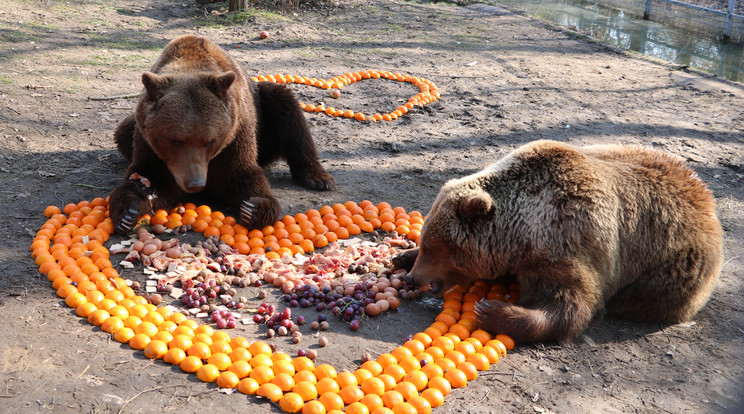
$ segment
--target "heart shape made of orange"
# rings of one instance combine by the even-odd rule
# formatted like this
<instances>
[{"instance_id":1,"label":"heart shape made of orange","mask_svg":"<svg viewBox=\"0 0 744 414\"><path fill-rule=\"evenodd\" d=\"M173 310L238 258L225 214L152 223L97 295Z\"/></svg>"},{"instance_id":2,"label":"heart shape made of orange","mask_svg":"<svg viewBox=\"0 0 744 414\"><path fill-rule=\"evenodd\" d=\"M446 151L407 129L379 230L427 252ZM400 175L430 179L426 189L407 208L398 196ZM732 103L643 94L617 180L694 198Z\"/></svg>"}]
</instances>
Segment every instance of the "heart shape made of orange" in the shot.
<instances>
[{"instance_id":1,"label":"heart shape made of orange","mask_svg":"<svg viewBox=\"0 0 744 414\"><path fill-rule=\"evenodd\" d=\"M411 83L419 88L419 93L409 98L407 102L399 106L389 113L368 115L361 112L355 112L349 109L345 110L327 107L322 104L318 105L299 103L303 110L314 113L324 113L329 116L342 117L363 121L375 122L380 121L392 121L402 116L415 106L422 106L435 101L439 99L441 95L436 85L429 80L397 73L371 70L363 70L356 72L350 72L340 76L336 76L329 79L321 79L299 76L278 74L274 75L261 75L251 78L254 82L267 81L282 84L301 84L326 89L340 89L346 86L365 79L385 79Z\"/></svg>"},{"instance_id":2,"label":"heart shape made of orange","mask_svg":"<svg viewBox=\"0 0 744 414\"><path fill-rule=\"evenodd\" d=\"M444 396L453 388L463 387L478 376L478 372L487 369L514 346L513 340L503 335L493 336L475 327L472 306L482 298L493 299L515 294L502 285L478 281L468 288L457 286L443 293L443 309L432 325L388 353L383 353L374 361L366 361L353 375L357 383L348 375L340 375L331 364L316 365L306 357L297 357L289 361L304 380L341 377L347 386L325 399L303 398L312 394L311 389L283 390L271 381L275 377L268 368L258 365L251 371L242 363L224 361L211 359L183 349L173 338L167 341L171 328L219 338L239 354L255 356L266 353L262 359L289 358L287 354L272 352L268 344L262 341L249 342L243 337L230 338L229 334L199 323L168 307L157 307L128 287L108 259L108 250L103 244L114 231L107 213L107 200L98 198L65 206L64 215L58 207L50 206L43 212L50 219L41 226L31 245L32 257L65 303L90 323L113 335L114 340L128 344L134 349L143 351L146 357L178 365L183 371L196 374L197 378L205 382L217 382L219 387L237 388L240 392L270 398L287 412L299 412L304 406L331 411L324 404L341 404L335 408L358 412L372 412L364 403L378 404L380 393L391 389L408 397L406 401L391 394L384 404L392 412L426 412L443 403ZM115 307L125 309L132 314L145 310L141 319L156 328L151 332L133 329L125 325L119 309L115 315L109 313ZM374 377L378 379L366 385L366 381Z\"/></svg>"}]
</instances>

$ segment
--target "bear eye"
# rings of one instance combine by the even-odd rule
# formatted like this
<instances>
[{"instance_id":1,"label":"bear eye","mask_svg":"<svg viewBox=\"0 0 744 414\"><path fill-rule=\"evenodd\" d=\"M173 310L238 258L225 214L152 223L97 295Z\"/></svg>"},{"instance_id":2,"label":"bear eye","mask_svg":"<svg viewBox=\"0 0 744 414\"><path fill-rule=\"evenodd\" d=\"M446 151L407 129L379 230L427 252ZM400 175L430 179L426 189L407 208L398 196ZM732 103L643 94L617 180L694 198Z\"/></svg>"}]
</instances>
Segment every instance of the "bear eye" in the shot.
<instances>
[{"instance_id":1,"label":"bear eye","mask_svg":"<svg viewBox=\"0 0 744 414\"><path fill-rule=\"evenodd\" d=\"M178 147L182 147L183 145L183 141L175 139L171 139L170 141L173 146Z\"/></svg>"},{"instance_id":2,"label":"bear eye","mask_svg":"<svg viewBox=\"0 0 744 414\"><path fill-rule=\"evenodd\" d=\"M205 143L205 147L210 147L214 145L216 141L217 140L213 139Z\"/></svg>"}]
</instances>

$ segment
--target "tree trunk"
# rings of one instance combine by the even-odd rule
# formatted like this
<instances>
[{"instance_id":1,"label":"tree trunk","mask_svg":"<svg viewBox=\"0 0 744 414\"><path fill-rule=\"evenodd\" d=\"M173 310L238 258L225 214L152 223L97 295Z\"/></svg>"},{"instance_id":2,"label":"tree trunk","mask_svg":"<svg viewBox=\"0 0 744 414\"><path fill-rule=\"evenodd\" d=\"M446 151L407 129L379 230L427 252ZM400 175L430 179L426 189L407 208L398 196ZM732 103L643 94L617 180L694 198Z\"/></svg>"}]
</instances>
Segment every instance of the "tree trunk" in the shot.
<instances>
[{"instance_id":1,"label":"tree trunk","mask_svg":"<svg viewBox=\"0 0 744 414\"><path fill-rule=\"evenodd\" d=\"M247 9L248 8L249 0L230 0L229 3L229 11L243 11Z\"/></svg>"}]
</instances>

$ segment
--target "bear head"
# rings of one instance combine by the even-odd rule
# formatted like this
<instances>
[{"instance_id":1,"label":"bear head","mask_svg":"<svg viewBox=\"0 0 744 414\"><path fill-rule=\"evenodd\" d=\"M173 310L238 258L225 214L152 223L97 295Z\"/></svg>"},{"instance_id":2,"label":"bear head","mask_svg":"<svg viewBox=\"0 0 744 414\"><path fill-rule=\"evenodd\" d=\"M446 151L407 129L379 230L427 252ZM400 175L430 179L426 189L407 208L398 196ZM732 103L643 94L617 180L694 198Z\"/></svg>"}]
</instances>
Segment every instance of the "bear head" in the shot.
<instances>
[{"instance_id":1,"label":"bear head","mask_svg":"<svg viewBox=\"0 0 744 414\"><path fill-rule=\"evenodd\" d=\"M233 140L237 126L231 101L231 87L236 79L236 74L230 71L219 74L200 73L192 74L174 74L164 75L146 72L141 77L146 90L136 110L137 125L145 140L160 159L166 164L176 183L184 192L193 193L203 190L206 186L209 162Z\"/></svg>"},{"instance_id":2,"label":"bear head","mask_svg":"<svg viewBox=\"0 0 744 414\"><path fill-rule=\"evenodd\" d=\"M487 247L494 245L497 206L490 194L471 182L465 186L458 179L446 184L440 192L427 217L422 229L418 254L412 269L408 275L417 286L425 286L429 284L433 293L441 292L456 284L467 285L479 279L490 279L498 266L496 253Z\"/></svg>"}]
</instances>

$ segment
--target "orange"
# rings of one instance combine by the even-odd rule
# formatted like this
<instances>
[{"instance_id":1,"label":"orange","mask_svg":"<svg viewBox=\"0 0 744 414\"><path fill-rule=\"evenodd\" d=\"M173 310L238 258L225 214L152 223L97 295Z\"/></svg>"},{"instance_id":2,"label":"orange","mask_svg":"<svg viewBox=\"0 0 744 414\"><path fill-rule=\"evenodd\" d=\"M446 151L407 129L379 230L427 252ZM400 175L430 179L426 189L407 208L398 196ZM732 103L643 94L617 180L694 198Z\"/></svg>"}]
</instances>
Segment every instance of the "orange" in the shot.
<instances>
[{"instance_id":1,"label":"orange","mask_svg":"<svg viewBox=\"0 0 744 414\"><path fill-rule=\"evenodd\" d=\"M449 337L441 336L433 340L432 346L440 348L445 354L453 350L454 350L454 343Z\"/></svg>"},{"instance_id":2,"label":"orange","mask_svg":"<svg viewBox=\"0 0 744 414\"><path fill-rule=\"evenodd\" d=\"M481 329L477 329L472 332L470 336L473 338L477 339L481 344L485 344L492 339L492 336L486 331Z\"/></svg>"},{"instance_id":3,"label":"orange","mask_svg":"<svg viewBox=\"0 0 744 414\"><path fill-rule=\"evenodd\" d=\"M240 361L245 361L245 362L249 361L252 357L252 356L249 351L245 348L241 347L237 347L232 350L229 355L231 359L233 362Z\"/></svg>"},{"instance_id":4,"label":"orange","mask_svg":"<svg viewBox=\"0 0 744 414\"><path fill-rule=\"evenodd\" d=\"M278 386L284 392L288 392L292 390L295 386L295 382L292 376L288 374L284 373L279 373L281 374L276 374L274 378L272 378L270 382Z\"/></svg>"},{"instance_id":5,"label":"orange","mask_svg":"<svg viewBox=\"0 0 744 414\"><path fill-rule=\"evenodd\" d=\"M402 382L407 382L413 384L416 388L418 392L426 388L429 379L426 373L419 371L412 371L407 373Z\"/></svg>"},{"instance_id":6,"label":"orange","mask_svg":"<svg viewBox=\"0 0 744 414\"><path fill-rule=\"evenodd\" d=\"M295 376L296 372L291 362L284 360L277 360L272 366L272 368L277 375L281 373L285 373L291 376Z\"/></svg>"},{"instance_id":7,"label":"orange","mask_svg":"<svg viewBox=\"0 0 744 414\"><path fill-rule=\"evenodd\" d=\"M443 371L447 372L446 371L451 368L455 368L456 366L455 362L447 358L442 358L435 361L435 365L437 365L441 367Z\"/></svg>"},{"instance_id":8,"label":"orange","mask_svg":"<svg viewBox=\"0 0 744 414\"><path fill-rule=\"evenodd\" d=\"M124 322L119 317L115 316L111 316L104 321L100 326L103 331L109 333L113 333L124 327Z\"/></svg>"},{"instance_id":9,"label":"orange","mask_svg":"<svg viewBox=\"0 0 744 414\"><path fill-rule=\"evenodd\" d=\"M392 350L391 354L395 357L397 361L401 361L405 358L410 357L414 355L414 352L410 349L404 346L399 346Z\"/></svg>"},{"instance_id":10,"label":"orange","mask_svg":"<svg viewBox=\"0 0 744 414\"><path fill-rule=\"evenodd\" d=\"M448 380L450 384L453 388L457 388L464 387L467 383L467 376L463 371L456 368L451 368L445 371L444 378Z\"/></svg>"},{"instance_id":11,"label":"orange","mask_svg":"<svg viewBox=\"0 0 744 414\"><path fill-rule=\"evenodd\" d=\"M341 390L338 384L334 379L330 378L322 378L317 382L316 387L319 394L321 395L327 392L332 392L337 393Z\"/></svg>"},{"instance_id":12,"label":"orange","mask_svg":"<svg viewBox=\"0 0 744 414\"><path fill-rule=\"evenodd\" d=\"M338 384L340 389L342 389L348 386L357 386L358 382L355 376L351 372L345 371L338 374L335 378L335 380Z\"/></svg>"},{"instance_id":13,"label":"orange","mask_svg":"<svg viewBox=\"0 0 744 414\"><path fill-rule=\"evenodd\" d=\"M377 408L384 407L384 405L380 396L376 394L366 394L359 402L363 404L368 408L369 412L376 410Z\"/></svg>"},{"instance_id":14,"label":"orange","mask_svg":"<svg viewBox=\"0 0 744 414\"><path fill-rule=\"evenodd\" d=\"M446 378L442 377L434 377L429 380L428 387L430 389L432 388L440 391L444 396L448 395L451 391L452 387L450 383Z\"/></svg>"},{"instance_id":15,"label":"orange","mask_svg":"<svg viewBox=\"0 0 744 414\"><path fill-rule=\"evenodd\" d=\"M510 350L514 348L515 346L515 342L510 336L503 334L497 334L494 339L499 341L504 344L506 350Z\"/></svg>"},{"instance_id":16,"label":"orange","mask_svg":"<svg viewBox=\"0 0 744 414\"><path fill-rule=\"evenodd\" d=\"M320 401L314 400L313 401L309 401L305 403L302 409L302 414L326 414L326 408Z\"/></svg>"},{"instance_id":17,"label":"orange","mask_svg":"<svg viewBox=\"0 0 744 414\"><path fill-rule=\"evenodd\" d=\"M154 359L162 359L168 350L168 347L166 343L160 340L151 340L144 349L144 354L147 358Z\"/></svg>"},{"instance_id":18,"label":"orange","mask_svg":"<svg viewBox=\"0 0 744 414\"><path fill-rule=\"evenodd\" d=\"M272 351L270 346L266 343L262 341L257 341L250 345L248 349L250 351L251 355L255 356L260 354L271 355L273 351Z\"/></svg>"},{"instance_id":19,"label":"orange","mask_svg":"<svg viewBox=\"0 0 744 414\"><path fill-rule=\"evenodd\" d=\"M393 377L396 382L400 382L406 374L405 369L398 364L389 365L383 369L383 373L387 374Z\"/></svg>"},{"instance_id":20,"label":"orange","mask_svg":"<svg viewBox=\"0 0 744 414\"><path fill-rule=\"evenodd\" d=\"M353 373L356 378L357 382L358 386L359 385L363 384L366 380L373 377L374 375L369 371L363 368L359 368Z\"/></svg>"},{"instance_id":21,"label":"orange","mask_svg":"<svg viewBox=\"0 0 744 414\"><path fill-rule=\"evenodd\" d=\"M368 407L364 404L360 402L353 402L346 407L345 412L345 413L354 414L369 414L370 411Z\"/></svg>"},{"instance_id":22,"label":"orange","mask_svg":"<svg viewBox=\"0 0 744 414\"><path fill-rule=\"evenodd\" d=\"M197 378L204 382L215 382L220 374L219 369L215 365L209 364L205 364L198 368L196 372Z\"/></svg>"},{"instance_id":23,"label":"orange","mask_svg":"<svg viewBox=\"0 0 744 414\"><path fill-rule=\"evenodd\" d=\"M228 369L228 370L235 373L238 377L238 378L242 379L248 376L252 370L251 366L247 362L242 360L232 362Z\"/></svg>"},{"instance_id":24,"label":"orange","mask_svg":"<svg viewBox=\"0 0 744 414\"><path fill-rule=\"evenodd\" d=\"M397 364L397 360L392 354L388 353L384 353L379 356L378 357L376 361L377 362L381 365L383 369L389 365L396 364Z\"/></svg>"},{"instance_id":25,"label":"orange","mask_svg":"<svg viewBox=\"0 0 744 414\"><path fill-rule=\"evenodd\" d=\"M409 356L401 360L399 364L404 370L406 373L422 369L420 364L419 359L413 356Z\"/></svg>"},{"instance_id":26,"label":"orange","mask_svg":"<svg viewBox=\"0 0 744 414\"><path fill-rule=\"evenodd\" d=\"M316 399L318 395L318 391L316 385L309 381L299 381L301 382L296 382L292 390L294 392L298 394L302 397L305 402Z\"/></svg>"},{"instance_id":27,"label":"orange","mask_svg":"<svg viewBox=\"0 0 744 414\"><path fill-rule=\"evenodd\" d=\"M418 391L416 386L410 382L404 381L400 381L393 389L398 392L403 396L404 400L408 401L410 399L414 396L418 395Z\"/></svg>"},{"instance_id":28,"label":"orange","mask_svg":"<svg viewBox=\"0 0 744 414\"><path fill-rule=\"evenodd\" d=\"M507 353L507 349L505 345L500 340L496 339L491 339L493 340L488 341L485 346L489 346L493 348L498 352L501 357L505 356Z\"/></svg>"},{"instance_id":29,"label":"orange","mask_svg":"<svg viewBox=\"0 0 744 414\"><path fill-rule=\"evenodd\" d=\"M362 391L366 394L374 394L380 396L386 391L385 384L381 379L376 377L372 377L364 381L362 385Z\"/></svg>"},{"instance_id":30,"label":"orange","mask_svg":"<svg viewBox=\"0 0 744 414\"><path fill-rule=\"evenodd\" d=\"M124 343L128 343L135 335L134 331L130 328L124 327L114 332L113 337L117 342Z\"/></svg>"},{"instance_id":31,"label":"orange","mask_svg":"<svg viewBox=\"0 0 744 414\"><path fill-rule=\"evenodd\" d=\"M376 376L383 372L382 371L383 367L377 361L373 361L369 360L371 361L364 362L361 366L362 369L366 369L368 371L374 376Z\"/></svg>"},{"instance_id":32,"label":"orange","mask_svg":"<svg viewBox=\"0 0 744 414\"><path fill-rule=\"evenodd\" d=\"M457 336L461 341L464 340L470 336L470 331L464 324L465 320L457 323L451 326L448 332L453 334Z\"/></svg>"},{"instance_id":33,"label":"orange","mask_svg":"<svg viewBox=\"0 0 744 414\"><path fill-rule=\"evenodd\" d=\"M129 344L130 347L136 350L142 350L148 345L151 340L149 336L141 333L137 333L130 339Z\"/></svg>"},{"instance_id":34,"label":"orange","mask_svg":"<svg viewBox=\"0 0 744 414\"><path fill-rule=\"evenodd\" d=\"M404 403L404 398L400 392L393 390L389 390L391 391L387 391L381 396L384 406L391 409L397 405Z\"/></svg>"},{"instance_id":35,"label":"orange","mask_svg":"<svg viewBox=\"0 0 744 414\"><path fill-rule=\"evenodd\" d=\"M248 375L255 380L261 385L270 382L275 376L273 371L271 367L266 365L261 365L253 368L252 372Z\"/></svg>"},{"instance_id":36,"label":"orange","mask_svg":"<svg viewBox=\"0 0 744 414\"><path fill-rule=\"evenodd\" d=\"M457 369L458 369L464 373L468 381L475 380L478 376L478 371L472 363L466 361L457 365Z\"/></svg>"},{"instance_id":37,"label":"orange","mask_svg":"<svg viewBox=\"0 0 744 414\"><path fill-rule=\"evenodd\" d=\"M412 340L416 340L422 344L424 348L426 348L430 346L433 339L427 334L423 332L419 332L415 334L414 334L412 338Z\"/></svg>"},{"instance_id":38,"label":"orange","mask_svg":"<svg viewBox=\"0 0 744 414\"><path fill-rule=\"evenodd\" d=\"M249 395L253 395L258 391L259 385L255 379L249 378L243 378L238 384L237 388L241 393Z\"/></svg>"},{"instance_id":39,"label":"orange","mask_svg":"<svg viewBox=\"0 0 744 414\"><path fill-rule=\"evenodd\" d=\"M420 396L426 399L430 405L430 407L434 408L440 406L444 403L444 397L443 393L439 390L435 388L428 388L421 392Z\"/></svg>"},{"instance_id":40,"label":"orange","mask_svg":"<svg viewBox=\"0 0 744 414\"><path fill-rule=\"evenodd\" d=\"M90 302L86 302L76 308L76 314L81 317L86 318L94 311L98 309L95 304L94 304Z\"/></svg>"},{"instance_id":41,"label":"orange","mask_svg":"<svg viewBox=\"0 0 744 414\"><path fill-rule=\"evenodd\" d=\"M208 363L213 365L217 367L221 371L227 370L231 366L232 362L231 358L226 354L221 352L217 352L210 355L207 361Z\"/></svg>"},{"instance_id":42,"label":"orange","mask_svg":"<svg viewBox=\"0 0 744 414\"><path fill-rule=\"evenodd\" d=\"M110 317L110 314L105 310L101 309L97 309L89 314L88 318L88 322L96 326L102 325L104 321Z\"/></svg>"},{"instance_id":43,"label":"orange","mask_svg":"<svg viewBox=\"0 0 744 414\"><path fill-rule=\"evenodd\" d=\"M186 358L186 354L184 350L179 348L170 348L163 357L163 361L174 365L178 365Z\"/></svg>"},{"instance_id":44,"label":"orange","mask_svg":"<svg viewBox=\"0 0 744 414\"><path fill-rule=\"evenodd\" d=\"M378 378L383 381L383 382L385 386L385 391L387 391L392 390L397 383L396 379L390 375L388 374L381 374L376 377Z\"/></svg>"},{"instance_id":45,"label":"orange","mask_svg":"<svg viewBox=\"0 0 744 414\"><path fill-rule=\"evenodd\" d=\"M348 385L340 390L339 395L342 399L345 404L350 404L354 402L357 402L363 398L365 394L357 385Z\"/></svg>"},{"instance_id":46,"label":"orange","mask_svg":"<svg viewBox=\"0 0 744 414\"><path fill-rule=\"evenodd\" d=\"M279 405L281 409L285 412L292 413L297 413L301 411L304 405L304 401L302 397L298 394L293 392L289 392L284 394L279 401Z\"/></svg>"},{"instance_id":47,"label":"orange","mask_svg":"<svg viewBox=\"0 0 744 414\"><path fill-rule=\"evenodd\" d=\"M322 394L318 400L320 402L323 404L327 411L336 410L342 410L344 407L344 400L340 397L338 393L331 392L327 392Z\"/></svg>"},{"instance_id":48,"label":"orange","mask_svg":"<svg viewBox=\"0 0 744 414\"><path fill-rule=\"evenodd\" d=\"M417 395L408 400L407 403L415 408L417 414L429 414L432 410L432 406L430 402L425 398L421 396Z\"/></svg>"},{"instance_id":49,"label":"orange","mask_svg":"<svg viewBox=\"0 0 744 414\"><path fill-rule=\"evenodd\" d=\"M240 381L239 377L234 373L230 371L225 371L218 374L216 381L217 386L221 388L236 388Z\"/></svg>"},{"instance_id":50,"label":"orange","mask_svg":"<svg viewBox=\"0 0 744 414\"><path fill-rule=\"evenodd\" d=\"M467 362L471 363L478 371L489 370L490 366L489 358L482 353L473 353L467 357Z\"/></svg>"},{"instance_id":51,"label":"orange","mask_svg":"<svg viewBox=\"0 0 744 414\"><path fill-rule=\"evenodd\" d=\"M254 356L248 361L250 365L254 368L258 366L269 366L269 367L273 366L273 362L269 356L265 354L259 354Z\"/></svg>"},{"instance_id":52,"label":"orange","mask_svg":"<svg viewBox=\"0 0 744 414\"><path fill-rule=\"evenodd\" d=\"M454 350L445 355L445 358L450 360L456 364L454 365L458 365L466 360L466 358L464 354L458 351Z\"/></svg>"},{"instance_id":53,"label":"orange","mask_svg":"<svg viewBox=\"0 0 744 414\"><path fill-rule=\"evenodd\" d=\"M319 382L316 377L314 373L315 372L305 370L304 371L300 371L296 373L295 372L294 378L296 383L302 381L307 381L316 384ZM333 381L334 383L335 385L335 381Z\"/></svg>"},{"instance_id":54,"label":"orange","mask_svg":"<svg viewBox=\"0 0 744 414\"><path fill-rule=\"evenodd\" d=\"M190 356L195 356L201 359L208 359L211 355L211 351L208 345L202 342L195 342L187 349L187 354Z\"/></svg>"},{"instance_id":55,"label":"orange","mask_svg":"<svg viewBox=\"0 0 744 414\"><path fill-rule=\"evenodd\" d=\"M260 385L256 392L257 395L268 398L274 402L278 402L282 398L283 394L282 390L274 384L270 383L265 383Z\"/></svg>"},{"instance_id":56,"label":"orange","mask_svg":"<svg viewBox=\"0 0 744 414\"><path fill-rule=\"evenodd\" d=\"M334 378L338 375L334 367L328 364L322 364L317 366L314 371L316 376L319 380L323 378Z\"/></svg>"},{"instance_id":57,"label":"orange","mask_svg":"<svg viewBox=\"0 0 744 414\"><path fill-rule=\"evenodd\" d=\"M427 364L426 366L422 367L421 372L422 372L427 376L428 380L435 377L439 376L443 376L444 372L442 368L438 365L434 363L430 363L432 364Z\"/></svg>"}]
</instances>

